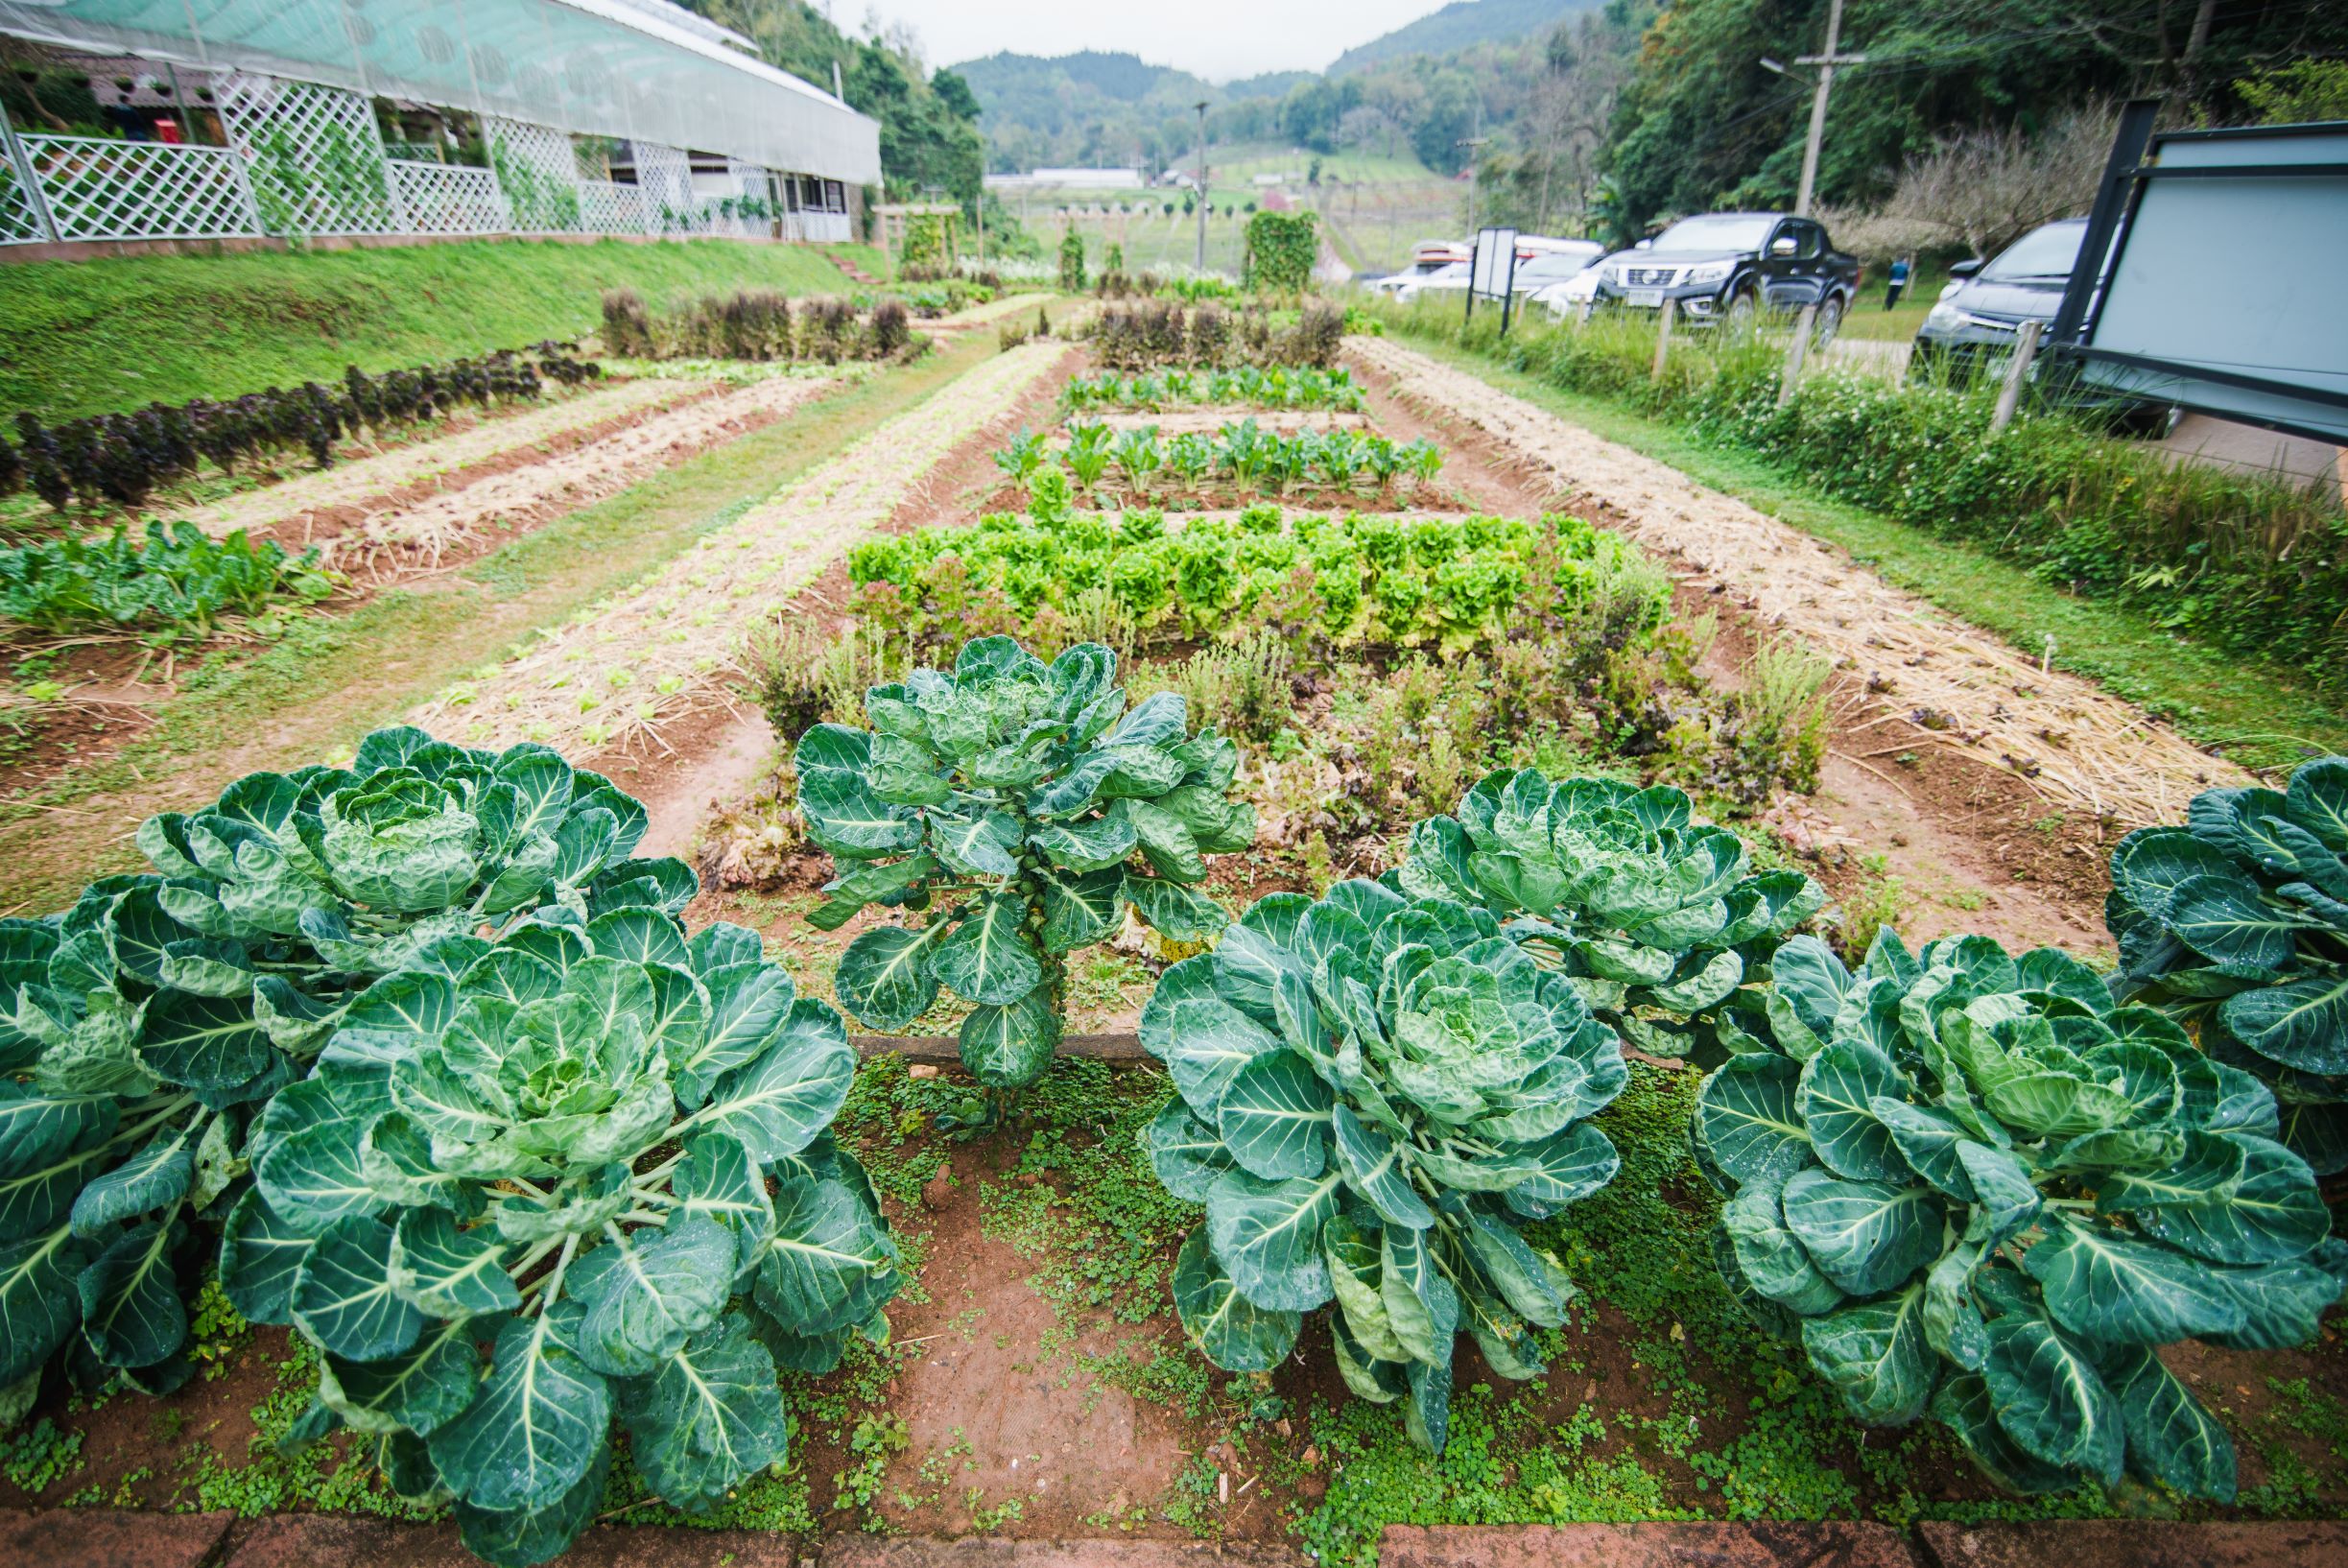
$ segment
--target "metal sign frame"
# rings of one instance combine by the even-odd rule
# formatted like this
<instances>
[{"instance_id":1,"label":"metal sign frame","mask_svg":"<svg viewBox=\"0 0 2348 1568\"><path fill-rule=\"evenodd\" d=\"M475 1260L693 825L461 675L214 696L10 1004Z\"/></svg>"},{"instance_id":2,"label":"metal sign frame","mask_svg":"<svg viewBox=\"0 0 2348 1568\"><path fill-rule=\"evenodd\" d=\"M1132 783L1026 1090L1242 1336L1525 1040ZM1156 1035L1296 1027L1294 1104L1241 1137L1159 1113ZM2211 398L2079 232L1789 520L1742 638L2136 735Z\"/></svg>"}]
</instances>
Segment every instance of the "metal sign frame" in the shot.
<instances>
[{"instance_id":1,"label":"metal sign frame","mask_svg":"<svg viewBox=\"0 0 2348 1568\"><path fill-rule=\"evenodd\" d=\"M1519 231L1513 227L1487 227L1479 230L1470 261L1471 269L1463 320L1472 318L1474 304L1480 295L1487 299L1498 298L1502 312L1502 330L1505 335L1510 324Z\"/></svg>"}]
</instances>

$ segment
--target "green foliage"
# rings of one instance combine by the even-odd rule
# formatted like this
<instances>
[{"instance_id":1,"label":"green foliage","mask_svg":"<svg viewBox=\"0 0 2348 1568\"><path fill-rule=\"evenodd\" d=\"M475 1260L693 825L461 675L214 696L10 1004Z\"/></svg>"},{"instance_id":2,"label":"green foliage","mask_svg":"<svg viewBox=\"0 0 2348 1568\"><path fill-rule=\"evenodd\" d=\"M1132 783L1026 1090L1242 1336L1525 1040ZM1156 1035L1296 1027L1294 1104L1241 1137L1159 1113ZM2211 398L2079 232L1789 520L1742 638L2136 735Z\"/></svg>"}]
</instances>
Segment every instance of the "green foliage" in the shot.
<instances>
[{"instance_id":1,"label":"green foliage","mask_svg":"<svg viewBox=\"0 0 2348 1568\"><path fill-rule=\"evenodd\" d=\"M312 1437L344 1425L371 1444L395 1490L414 1499L450 1498L468 1547L493 1563L533 1564L564 1550L601 1509L619 1421L638 1474L665 1502L690 1513L721 1507L745 1479L783 1461L789 1433L776 1370L829 1371L856 1334L885 1338L884 1306L901 1286L897 1253L866 1174L826 1130L846 1098L857 1059L835 1010L802 998L750 930L719 922L691 938L666 909L551 907L492 941L453 938L368 988L331 1037L311 1076L279 1095L254 1130L257 1183L230 1211L222 1255L222 1285L255 1320L289 1323L321 1354L317 1398L299 1427Z\"/></svg>"},{"instance_id":2,"label":"green foliage","mask_svg":"<svg viewBox=\"0 0 2348 1568\"><path fill-rule=\"evenodd\" d=\"M1415 486L1432 485L1444 462L1442 449L1426 437L1399 443L1385 435L1362 435L1343 427L1288 435L1265 430L1251 417L1222 426L1214 439L1189 432L1161 447L1155 426L1139 427L1112 448L1107 425L1095 421L1072 421L1064 460L1081 489L1095 489L1114 458L1127 486L1139 491L1150 487L1152 475L1163 465L1185 486L1196 487L1212 475L1274 495L1295 488L1322 488L1350 495L1364 477L1379 494L1389 493L1397 477L1408 475ZM1015 442L1012 454L997 454L997 464L1013 473L1024 463L1006 460L1021 451Z\"/></svg>"},{"instance_id":3,"label":"green foliage","mask_svg":"<svg viewBox=\"0 0 2348 1568\"><path fill-rule=\"evenodd\" d=\"M1175 939L1199 939L1222 925L1223 912L1191 887L1205 877L1204 855L1246 849L1255 835L1253 808L1226 797L1237 770L1238 748L1210 730L1188 734L1183 700L1168 693L1127 709L1112 652L1096 644L1075 646L1048 667L1004 636L965 645L951 674L923 668L865 696L871 731L821 724L797 744L798 805L810 838L834 855L840 873L810 923L833 931L869 903L928 912L921 926L879 926L858 935L841 957L835 990L850 1013L872 1028L905 1030L946 989L975 1006L960 1032L963 1064L990 1089L1015 1089L1032 1081L1050 1062L1063 1027L1065 956L1113 935L1125 907Z\"/></svg>"},{"instance_id":4,"label":"green foliage","mask_svg":"<svg viewBox=\"0 0 2348 1568\"><path fill-rule=\"evenodd\" d=\"M1246 225L1243 282L1253 289L1278 294L1301 294L1310 284L1320 246L1316 214L1307 208L1292 212L1255 211Z\"/></svg>"},{"instance_id":5,"label":"green foliage","mask_svg":"<svg viewBox=\"0 0 2348 1568\"><path fill-rule=\"evenodd\" d=\"M1777 953L1765 1030L1704 1081L1693 1125L1697 1163L1729 1199L1714 1247L1724 1279L1760 1324L1799 1342L1860 1421L1900 1426L1928 1414L1956 1433L1993 1479L2016 1492L2055 1492L2129 1474L2195 1498L2234 1499L2236 1460L2226 1431L2157 1357L2159 1346L2191 1337L2237 1349L2284 1349L2307 1342L2348 1276L2348 1245L2327 1238L2329 1218L2306 1163L2278 1144L2274 1098L2251 1076L2199 1054L2177 1024L2151 1009L2115 1007L2100 976L2054 948L2012 958L1986 937L1946 938L1913 957L1886 931L1855 974L1813 938L1797 938Z\"/></svg>"},{"instance_id":6,"label":"green foliage","mask_svg":"<svg viewBox=\"0 0 2348 1568\"><path fill-rule=\"evenodd\" d=\"M1508 919L1509 937L1549 949L1590 1007L1632 1043L1655 1055L1715 1060L1746 1045L1734 1013L1759 1005L1747 983L1766 980L1779 942L1824 905L1826 890L1796 870L1749 873L1746 846L1727 828L1696 825L1689 797L1666 786L1641 790L1607 779L1577 778L1555 783L1530 769L1487 775L1461 798L1456 816L1437 816L1413 826L1400 885L1412 895L1468 901Z\"/></svg>"},{"instance_id":7,"label":"green foliage","mask_svg":"<svg viewBox=\"0 0 2348 1568\"><path fill-rule=\"evenodd\" d=\"M2322 1176L2348 1170L2348 758L2330 757L2299 767L2286 791L2219 788L2194 797L2184 826L2139 829L2113 849L2107 917L2121 955L2118 993L2195 1022L2202 1047L2218 1060L2248 1069L2269 1084L2279 1105L2282 1142Z\"/></svg>"},{"instance_id":8,"label":"green foliage","mask_svg":"<svg viewBox=\"0 0 2348 1568\"><path fill-rule=\"evenodd\" d=\"M217 541L192 523L150 523L143 543L133 543L128 527L118 526L111 533L44 540L0 550L0 617L49 635L86 630L154 630L201 639L211 634L225 616L256 616L277 602L311 603L330 593L333 582L319 567L316 548L296 558L272 540L254 545L241 529Z\"/></svg>"},{"instance_id":9,"label":"green foliage","mask_svg":"<svg viewBox=\"0 0 2348 1568\"><path fill-rule=\"evenodd\" d=\"M643 808L605 780L533 745L500 754L463 750L409 728L369 735L351 767L247 775L205 811L149 818L137 837L155 872L102 879L61 916L0 921L0 1387L31 1373L79 1336L78 1354L153 1392L175 1387L192 1371L187 1305L220 1224L254 1188L307 1191L369 1211L358 1165L343 1159L314 1089L286 1089L306 1060L364 1058L371 1038L408 1024L432 986L375 981L415 964L454 964L484 944L473 932L552 911L574 919L614 909L673 913L696 889L680 862L626 860L647 823ZM251 1241L247 1261L289 1258L274 1236Z\"/></svg>"},{"instance_id":10,"label":"green foliage","mask_svg":"<svg viewBox=\"0 0 2348 1568\"><path fill-rule=\"evenodd\" d=\"M1411 1440L1439 1454L1447 1437L1456 1335L1470 1334L1497 1374L1522 1380L1546 1370L1527 1326L1559 1327L1577 1292L1554 1258L1527 1244L1521 1228L1602 1187L1619 1165L1614 1146L1585 1120L1618 1094L1627 1077L1617 1035L1588 1010L1572 981L1538 966L1487 912L1435 898L1409 899L1388 878L1339 883L1322 901L1284 892L1259 899L1208 953L1172 966L1142 1012L1142 1043L1167 1064L1180 1097L1143 1134L1154 1169L1172 1193L1207 1207L1174 1265L1174 1297L1187 1335L1216 1364L1236 1372L1269 1372L1291 1353L1306 1312L1335 1300L1332 1335L1340 1371L1352 1392L1375 1403L1400 1402Z\"/></svg>"},{"instance_id":11,"label":"green foliage","mask_svg":"<svg viewBox=\"0 0 2348 1568\"><path fill-rule=\"evenodd\" d=\"M2236 82L2233 88L2260 124L2306 123L2348 119L2348 61L2307 59Z\"/></svg>"},{"instance_id":12,"label":"green foliage","mask_svg":"<svg viewBox=\"0 0 2348 1568\"><path fill-rule=\"evenodd\" d=\"M1082 236L1072 226L1064 229L1058 251L1059 288L1062 293L1081 294L1086 286L1085 249Z\"/></svg>"},{"instance_id":13,"label":"green foliage","mask_svg":"<svg viewBox=\"0 0 2348 1568\"><path fill-rule=\"evenodd\" d=\"M860 615L923 648L965 627L1020 624L1049 609L1063 620L1105 612L1146 643L1200 638L1240 625L1264 624L1334 648L1389 644L1455 652L1496 647L1517 630L1571 624L1602 606L1610 637L1641 639L1662 624L1670 582L1617 535L1563 515L1530 521L1482 516L1410 518L1364 514L1283 516L1275 506L1254 506L1235 518L1195 518L1172 532L1154 510L1106 515L1071 510L1040 484L1029 513L984 515L975 529L924 531L865 541L849 557Z\"/></svg>"},{"instance_id":14,"label":"green foliage","mask_svg":"<svg viewBox=\"0 0 2348 1568\"><path fill-rule=\"evenodd\" d=\"M1346 368L1324 370L1307 367L1293 370L1279 365L1267 369L1246 366L1198 371L1173 368L1161 373L1123 376L1112 370L1090 378L1076 376L1061 389L1060 405L1067 412L1111 409L1158 411L1168 407L1198 404L1359 412L1364 405L1364 392Z\"/></svg>"}]
</instances>

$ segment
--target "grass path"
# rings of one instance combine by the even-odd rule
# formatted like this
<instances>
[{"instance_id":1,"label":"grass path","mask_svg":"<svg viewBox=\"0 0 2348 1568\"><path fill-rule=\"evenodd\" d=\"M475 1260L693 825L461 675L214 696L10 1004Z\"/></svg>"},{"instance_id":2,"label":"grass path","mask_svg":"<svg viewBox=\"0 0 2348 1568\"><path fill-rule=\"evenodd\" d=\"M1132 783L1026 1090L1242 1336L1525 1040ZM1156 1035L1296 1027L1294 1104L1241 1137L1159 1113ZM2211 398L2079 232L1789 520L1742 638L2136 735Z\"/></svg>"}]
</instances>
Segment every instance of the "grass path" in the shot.
<instances>
[{"instance_id":1,"label":"grass path","mask_svg":"<svg viewBox=\"0 0 2348 1568\"><path fill-rule=\"evenodd\" d=\"M1414 341L1412 349L1436 362L1462 369L1523 401L1648 457L1840 549L1886 581L1999 637L2035 659L2053 637L2052 667L2091 678L2108 691L2173 723L2181 734L2256 770L2287 769L2311 754L2348 753L2348 716L2317 696L2304 678L2287 671L2189 642L2125 606L2075 596L1994 556L1828 497L1760 459L1705 445L1681 429L1597 397L1567 392L1451 345Z\"/></svg>"},{"instance_id":2,"label":"grass path","mask_svg":"<svg viewBox=\"0 0 2348 1568\"><path fill-rule=\"evenodd\" d=\"M138 821L156 811L192 807L249 771L296 767L344 752L368 730L396 721L492 653L570 619L585 606L644 576L838 454L871 429L997 359L995 344L973 337L912 367L870 377L757 433L703 454L613 497L557 519L443 580L384 592L346 614L299 616L274 644L218 652L189 675L135 738L61 772L36 794L0 804L0 910L20 915L58 907L92 877L140 866L131 837Z\"/></svg>"}]
</instances>

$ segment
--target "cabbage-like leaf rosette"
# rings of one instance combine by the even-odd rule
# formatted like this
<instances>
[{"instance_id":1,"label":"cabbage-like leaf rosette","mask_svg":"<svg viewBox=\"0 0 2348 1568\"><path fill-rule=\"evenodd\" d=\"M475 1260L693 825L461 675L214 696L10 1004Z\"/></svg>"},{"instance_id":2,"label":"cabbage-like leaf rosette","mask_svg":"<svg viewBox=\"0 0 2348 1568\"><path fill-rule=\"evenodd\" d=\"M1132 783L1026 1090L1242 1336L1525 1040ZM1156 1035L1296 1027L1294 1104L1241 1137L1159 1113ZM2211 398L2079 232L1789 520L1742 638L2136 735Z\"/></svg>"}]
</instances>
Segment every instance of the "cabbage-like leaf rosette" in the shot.
<instances>
[{"instance_id":1,"label":"cabbage-like leaf rosette","mask_svg":"<svg viewBox=\"0 0 2348 1568\"><path fill-rule=\"evenodd\" d=\"M1724 1278L1758 1322L1797 1342L1860 1421L1896 1426L1929 1414L1953 1428L1991 1477L2020 1492L2047 1492L2130 1475L2195 1498L2233 1500L2236 1458L2226 1432L2157 1353L2188 1338L2237 1349L2281 1349L2306 1342L2341 1290L2348 1247L2328 1237L2329 1217L2307 1164L2277 1142L2276 1103L2257 1078L2201 1054L2175 1021L2152 1009L2114 1006L2102 977L2054 948L2011 957L1987 937L1945 938L1913 956L1886 932L1855 975L1812 937L1790 940L1775 959L1776 1028L1767 1047L1732 1058L1704 1081L1693 1123L1697 1162L1729 1197L1714 1248Z\"/></svg>"},{"instance_id":2,"label":"cabbage-like leaf rosette","mask_svg":"<svg viewBox=\"0 0 2348 1568\"><path fill-rule=\"evenodd\" d=\"M1763 1020L1769 960L1788 934L1823 906L1824 889L1796 870L1751 873L1743 842L1726 828L1695 825L1689 797L1669 786L1641 789L1608 780L1577 778L1553 784L1536 770L1489 774L1465 795L1456 814L1415 823L1400 876L1407 892L1482 905L1507 921L1506 934L1553 955L1594 1010L1636 1047L1710 1065L1725 1058Z\"/></svg>"},{"instance_id":3,"label":"cabbage-like leaf rosette","mask_svg":"<svg viewBox=\"0 0 2348 1568\"><path fill-rule=\"evenodd\" d=\"M1334 1300L1333 1338L1341 1376L1364 1399L1404 1402L1407 1432L1420 1445L1439 1453L1446 1437L1455 1336L1471 1334L1494 1372L1523 1379L1543 1371L1527 1327L1562 1324L1575 1290L1554 1258L1527 1242L1521 1228L1601 1188L1619 1168L1614 1146L1586 1119L1612 1101L1627 1081L1619 1040L1562 976L1538 966L1486 911L1438 899L1411 900L1387 882L1343 881L1319 901L1283 892L1257 901L1211 951L1169 967L1141 1015L1141 1042L1166 1064L1179 1094L1142 1135L1154 1170L1170 1191L1207 1209L1178 1256L1173 1291L1184 1329L1210 1360L1234 1372L1267 1372L1292 1351L1304 1313Z\"/></svg>"},{"instance_id":4,"label":"cabbage-like leaf rosette","mask_svg":"<svg viewBox=\"0 0 2348 1568\"><path fill-rule=\"evenodd\" d=\"M344 1425L376 1443L384 1473L407 1495L451 1498L468 1546L496 1564L536 1563L565 1549L600 1508L616 1419L650 1487L676 1508L698 1512L784 1455L788 1429L776 1366L829 1371L853 1335L886 1336L885 1303L899 1290L898 1254L865 1173L828 1133L856 1070L843 1021L829 1005L801 997L751 931L721 922L688 938L670 913L628 908L586 919L557 908L491 943L450 944L371 986L330 1039L314 1072L273 1099L253 1135L256 1181L233 1206L219 1258L222 1288L249 1319L290 1325L321 1352L320 1388L300 1430L312 1437Z\"/></svg>"},{"instance_id":5,"label":"cabbage-like leaf rosette","mask_svg":"<svg viewBox=\"0 0 2348 1568\"><path fill-rule=\"evenodd\" d=\"M985 1085L1003 1091L1032 1082L1051 1060L1061 1033L1064 956L1114 934L1127 905L1169 938L1203 939L1226 923L1222 910L1191 887L1205 877L1204 855L1246 849L1255 835L1253 807L1229 797L1238 750L1210 728L1190 735L1183 697L1164 692L1127 709L1111 650L1085 643L1046 665L1003 636L965 645L951 674L923 669L866 695L870 732L818 724L796 746L799 810L811 839L833 854L840 873L811 923L832 931L871 903L928 912L920 924L878 926L854 938L840 960L834 990L851 1016L884 1033L908 1029L946 989L975 1007L959 1032L962 1062Z\"/></svg>"},{"instance_id":6,"label":"cabbage-like leaf rosette","mask_svg":"<svg viewBox=\"0 0 2348 1568\"><path fill-rule=\"evenodd\" d=\"M2348 1170L2348 758L2330 757L2300 766L2283 792L2261 788L2209 790L2191 802L2185 825L2138 830L2124 837L2113 851L2106 918L2123 959L2115 989L2123 998L2157 1006L2194 1024L2204 1050L2266 1081L2278 1102L2282 1141L2322 1176Z\"/></svg>"},{"instance_id":7,"label":"cabbage-like leaf rosette","mask_svg":"<svg viewBox=\"0 0 2348 1568\"><path fill-rule=\"evenodd\" d=\"M406 727L368 736L350 766L242 777L204 811L150 818L136 835L155 872L102 879L60 916L0 921L0 1385L29 1379L78 1332L88 1354L78 1366L119 1368L137 1386L159 1392L187 1376L185 1289L196 1283L217 1223L252 1163L250 1126L269 1097L299 1076L376 978L452 945L458 950L542 907L587 915L629 906L679 910L696 886L681 862L627 860L646 825L644 808L604 779L535 745L497 753L459 748Z\"/></svg>"}]
</instances>

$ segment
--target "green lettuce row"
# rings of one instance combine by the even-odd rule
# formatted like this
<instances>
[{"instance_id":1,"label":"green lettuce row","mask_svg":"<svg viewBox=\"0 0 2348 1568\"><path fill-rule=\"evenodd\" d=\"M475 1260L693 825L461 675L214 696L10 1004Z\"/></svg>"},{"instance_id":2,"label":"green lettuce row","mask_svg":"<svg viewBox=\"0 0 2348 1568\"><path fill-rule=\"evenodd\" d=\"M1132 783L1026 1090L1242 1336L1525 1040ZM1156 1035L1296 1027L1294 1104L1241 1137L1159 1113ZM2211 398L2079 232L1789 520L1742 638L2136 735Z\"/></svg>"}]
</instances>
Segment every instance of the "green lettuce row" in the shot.
<instances>
[{"instance_id":1,"label":"green lettuce row","mask_svg":"<svg viewBox=\"0 0 2348 1568\"><path fill-rule=\"evenodd\" d=\"M1797 871L1749 874L1746 846L1725 827L1695 825L1689 797L1672 787L1638 789L1615 781L1578 778L1553 784L1535 770L1490 774L1467 792L1455 815L1414 823L1399 883L1411 894L1476 903L1509 920L1505 934L1546 950L1596 1012L1640 1049L1709 1063L1745 1047L1746 1027L1763 1027L1769 993L1757 988L1785 936L1824 906L1824 889Z\"/></svg>"},{"instance_id":2,"label":"green lettuce row","mask_svg":"<svg viewBox=\"0 0 2348 1568\"><path fill-rule=\"evenodd\" d=\"M2269 1084L2279 1105L2282 1141L2322 1176L2348 1170L2348 758L2332 757L2302 765L2284 790L2213 789L2192 801L2185 825L2143 829L2125 836L2113 851L2106 918L2123 959L2116 991L2195 1023L2203 1047L2219 1059L2250 1070Z\"/></svg>"},{"instance_id":3,"label":"green lettuce row","mask_svg":"<svg viewBox=\"0 0 2348 1568\"><path fill-rule=\"evenodd\" d=\"M776 1367L830 1371L852 1335L886 1336L885 1304L901 1286L897 1253L866 1174L829 1136L857 1065L841 1017L763 959L757 933L721 922L688 938L670 911L625 907L592 916L556 904L497 940L452 937L367 990L332 1033L311 1075L278 1092L251 1135L252 1180L230 1209L219 1260L222 1288L250 1320L290 1325L322 1353L319 1391L296 1430L306 1439L344 1427L373 1443L382 1471L404 1495L450 1502L470 1549L498 1565L534 1564L564 1551L599 1509L618 1423L650 1487L679 1509L703 1511L752 1473L784 1461L788 1433Z\"/></svg>"},{"instance_id":4,"label":"green lettuce row","mask_svg":"<svg viewBox=\"0 0 2348 1568\"><path fill-rule=\"evenodd\" d=\"M2011 957L1988 938L1944 938L1913 957L1886 932L1855 975L1814 938L1795 938L1776 953L1767 1031L1705 1079L1692 1127L1697 1162L1729 1199L1714 1247L1724 1279L1762 1326L1795 1340L1862 1422L1896 1426L1929 1414L1952 1428L1995 1480L2028 1493L2132 1475L2195 1497L2230 1502L2236 1490L2235 1454L2223 1428L2158 1358L2159 1347L2187 1338L2244 1350L2302 1344L2341 1292L2348 1262L2306 1162L2278 1143L2275 1099L2251 1074L2201 1054L2175 1021L2150 1008L2116 1007L2101 976L2054 948Z\"/></svg>"},{"instance_id":5,"label":"green lettuce row","mask_svg":"<svg viewBox=\"0 0 2348 1568\"><path fill-rule=\"evenodd\" d=\"M1519 1379L1543 1371L1528 1326L1557 1327L1576 1291L1554 1259L1525 1241L1520 1228L1603 1186L1619 1167L1615 1148L1586 1118L1612 1101L1627 1081L1619 1041L1562 976L1539 967L1483 909L1407 896L1388 880L1341 882L1318 902L1289 892L1261 898L1205 953L1170 967L1142 1013L1141 1040L1167 1067L1179 1095L1142 1134L1152 1167L1170 1191L1207 1209L1177 1259L1173 1292L1185 1332L1215 1364L1238 1372L1268 1372L1293 1350L1304 1313L1334 1300L1333 1338L1340 1374L1364 1399L1403 1402L1407 1432L1417 1444L1439 1453L1446 1439L1455 1337L1471 1335L1494 1372Z\"/></svg>"},{"instance_id":6,"label":"green lettuce row","mask_svg":"<svg viewBox=\"0 0 2348 1568\"><path fill-rule=\"evenodd\" d=\"M968 643L951 675L926 669L866 695L871 732L818 724L797 743L798 807L810 838L835 857L840 872L811 922L831 931L872 903L927 913L922 924L879 926L857 935L841 958L834 989L848 1012L869 1027L893 1033L911 1026L946 989L975 1006L960 1032L962 1061L990 1089L1018 1088L1044 1071L1061 1035L1063 956L1114 934L1126 906L1174 938L1201 938L1224 924L1223 911L1190 887L1205 876L1204 855L1246 849L1254 836L1253 808L1228 796L1238 763L1237 748L1209 729L1188 735L1184 699L1163 693L1127 711L1110 650L1081 644L1047 667L1005 636Z\"/></svg>"},{"instance_id":7,"label":"green lettuce row","mask_svg":"<svg viewBox=\"0 0 2348 1568\"><path fill-rule=\"evenodd\" d=\"M921 640L935 628L956 628L990 595L1023 617L1047 607L1070 613L1087 594L1105 594L1147 641L1165 641L1225 632L1233 621L1277 607L1287 620L1314 617L1319 633L1342 645L1382 642L1459 653L1493 647L1514 628L1606 606L1625 621L1610 633L1635 638L1662 625L1670 582L1623 538L1567 515L1530 521L1484 516L1412 518L1299 514L1287 519L1270 504L1249 508L1236 518L1195 518L1170 533L1160 511L1079 512L1054 499L1045 475L1027 514L989 514L973 529L932 529L864 542L851 552L850 570L864 610Z\"/></svg>"},{"instance_id":8,"label":"green lettuce row","mask_svg":"<svg viewBox=\"0 0 2348 1568\"><path fill-rule=\"evenodd\" d=\"M202 812L151 818L137 835L156 872L101 879L60 916L0 921L0 1386L26 1385L62 1349L84 1383L121 1372L138 1388L165 1391L188 1376L186 1291L200 1277L217 1224L254 1163L251 1140L264 1105L328 1044L376 977L543 908L585 916L619 908L681 909L696 886L680 862L627 860L646 825L643 808L606 781L534 745L492 754L439 744L417 729L370 734L350 767L247 775Z\"/></svg>"}]
</instances>

